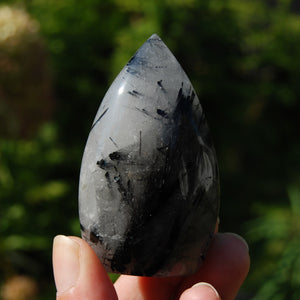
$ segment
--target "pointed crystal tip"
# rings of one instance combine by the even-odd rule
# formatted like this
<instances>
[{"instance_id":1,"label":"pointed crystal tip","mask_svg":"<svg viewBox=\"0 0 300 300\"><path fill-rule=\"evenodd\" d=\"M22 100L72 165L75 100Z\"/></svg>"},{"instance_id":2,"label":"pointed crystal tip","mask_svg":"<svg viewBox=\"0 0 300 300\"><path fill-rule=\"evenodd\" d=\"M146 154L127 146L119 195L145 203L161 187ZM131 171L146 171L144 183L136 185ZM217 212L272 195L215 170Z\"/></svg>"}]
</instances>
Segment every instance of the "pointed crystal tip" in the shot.
<instances>
[{"instance_id":1,"label":"pointed crystal tip","mask_svg":"<svg viewBox=\"0 0 300 300\"><path fill-rule=\"evenodd\" d=\"M161 38L155 33L151 35L148 40L153 39L158 40L156 39L161 40Z\"/></svg>"}]
</instances>

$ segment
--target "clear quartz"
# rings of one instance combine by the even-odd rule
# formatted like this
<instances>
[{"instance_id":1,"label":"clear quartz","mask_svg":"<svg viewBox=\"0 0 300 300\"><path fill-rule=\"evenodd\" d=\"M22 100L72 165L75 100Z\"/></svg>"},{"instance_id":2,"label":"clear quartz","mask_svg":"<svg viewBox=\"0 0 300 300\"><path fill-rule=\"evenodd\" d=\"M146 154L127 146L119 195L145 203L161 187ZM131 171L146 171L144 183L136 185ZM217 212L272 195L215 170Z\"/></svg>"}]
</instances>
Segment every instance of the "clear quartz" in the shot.
<instances>
[{"instance_id":1,"label":"clear quartz","mask_svg":"<svg viewBox=\"0 0 300 300\"><path fill-rule=\"evenodd\" d=\"M153 34L134 55L113 82L102 101L93 123L83 155L80 177L79 192L79 211L82 235L92 247L108 272L147 276L177 276L195 272L202 262L214 232L219 210L219 182L217 161L206 120L198 98L189 79L172 53L157 35Z\"/></svg>"}]
</instances>

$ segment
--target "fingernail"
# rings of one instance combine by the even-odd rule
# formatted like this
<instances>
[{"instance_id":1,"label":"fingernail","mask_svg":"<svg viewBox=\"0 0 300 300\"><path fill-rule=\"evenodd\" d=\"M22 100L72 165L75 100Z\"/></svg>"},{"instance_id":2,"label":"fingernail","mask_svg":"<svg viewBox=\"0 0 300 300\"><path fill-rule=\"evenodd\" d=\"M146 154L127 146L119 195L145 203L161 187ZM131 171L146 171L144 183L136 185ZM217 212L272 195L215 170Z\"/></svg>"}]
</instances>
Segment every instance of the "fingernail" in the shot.
<instances>
[{"instance_id":1,"label":"fingernail","mask_svg":"<svg viewBox=\"0 0 300 300\"><path fill-rule=\"evenodd\" d=\"M76 285L80 270L79 257L80 246L76 242L69 238L63 235L59 235L54 238L53 247L53 264L55 283L58 295L63 293L69 290Z\"/></svg>"},{"instance_id":2,"label":"fingernail","mask_svg":"<svg viewBox=\"0 0 300 300\"><path fill-rule=\"evenodd\" d=\"M200 286L203 286L208 287L214 292L218 299L220 299L220 297L217 291L213 286L208 283L204 282L199 282L201 283L198 283L192 286L192 288Z\"/></svg>"},{"instance_id":3,"label":"fingernail","mask_svg":"<svg viewBox=\"0 0 300 300\"><path fill-rule=\"evenodd\" d=\"M243 243L247 249L249 253L249 248L248 244L244 238L239 235L235 233L228 233L234 236L242 242L243 242Z\"/></svg>"}]
</instances>

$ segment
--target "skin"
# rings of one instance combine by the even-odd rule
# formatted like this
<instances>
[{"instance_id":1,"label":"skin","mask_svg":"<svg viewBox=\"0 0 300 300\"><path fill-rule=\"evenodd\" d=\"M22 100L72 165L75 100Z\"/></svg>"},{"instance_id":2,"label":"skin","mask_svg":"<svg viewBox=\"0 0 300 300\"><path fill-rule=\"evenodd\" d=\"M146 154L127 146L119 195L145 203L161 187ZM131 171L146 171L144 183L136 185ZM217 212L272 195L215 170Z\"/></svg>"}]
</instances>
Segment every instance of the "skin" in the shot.
<instances>
[{"instance_id":1,"label":"skin","mask_svg":"<svg viewBox=\"0 0 300 300\"><path fill-rule=\"evenodd\" d=\"M148 300L152 299L161 300L177 299L182 300L215 300L219 299L228 300L233 300L249 271L250 261L248 247L245 241L237 235L232 233L216 233L211 245L204 263L197 273L189 276L164 278L142 277L123 275L113 285L96 255L89 245L84 241L77 237L72 237L58 236L54 239L53 252L53 264L54 274L57 291L57 300L77 299L96 300L102 299L109 300Z\"/></svg>"}]
</instances>

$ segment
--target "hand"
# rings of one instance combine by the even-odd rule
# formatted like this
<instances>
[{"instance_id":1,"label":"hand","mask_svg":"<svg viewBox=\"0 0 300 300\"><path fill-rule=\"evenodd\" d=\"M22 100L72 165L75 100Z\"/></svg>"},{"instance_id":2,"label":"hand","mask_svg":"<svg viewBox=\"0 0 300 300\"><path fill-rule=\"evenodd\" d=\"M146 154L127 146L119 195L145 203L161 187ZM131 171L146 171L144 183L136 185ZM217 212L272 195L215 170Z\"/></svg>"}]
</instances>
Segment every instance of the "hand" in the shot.
<instances>
[{"instance_id":1,"label":"hand","mask_svg":"<svg viewBox=\"0 0 300 300\"><path fill-rule=\"evenodd\" d=\"M121 275L114 285L111 282L99 260L94 252L86 242L79 238L73 237L58 236L54 239L53 254L53 264L55 280L57 291L57 300L97 300L167 300L171 299L190 300L200 299L213 300L221 299L226 300L233 300L236 295L248 272L250 263L247 244L236 234L228 233L217 233L213 240L204 263L197 273L190 276L162 278L141 277Z\"/></svg>"}]
</instances>

